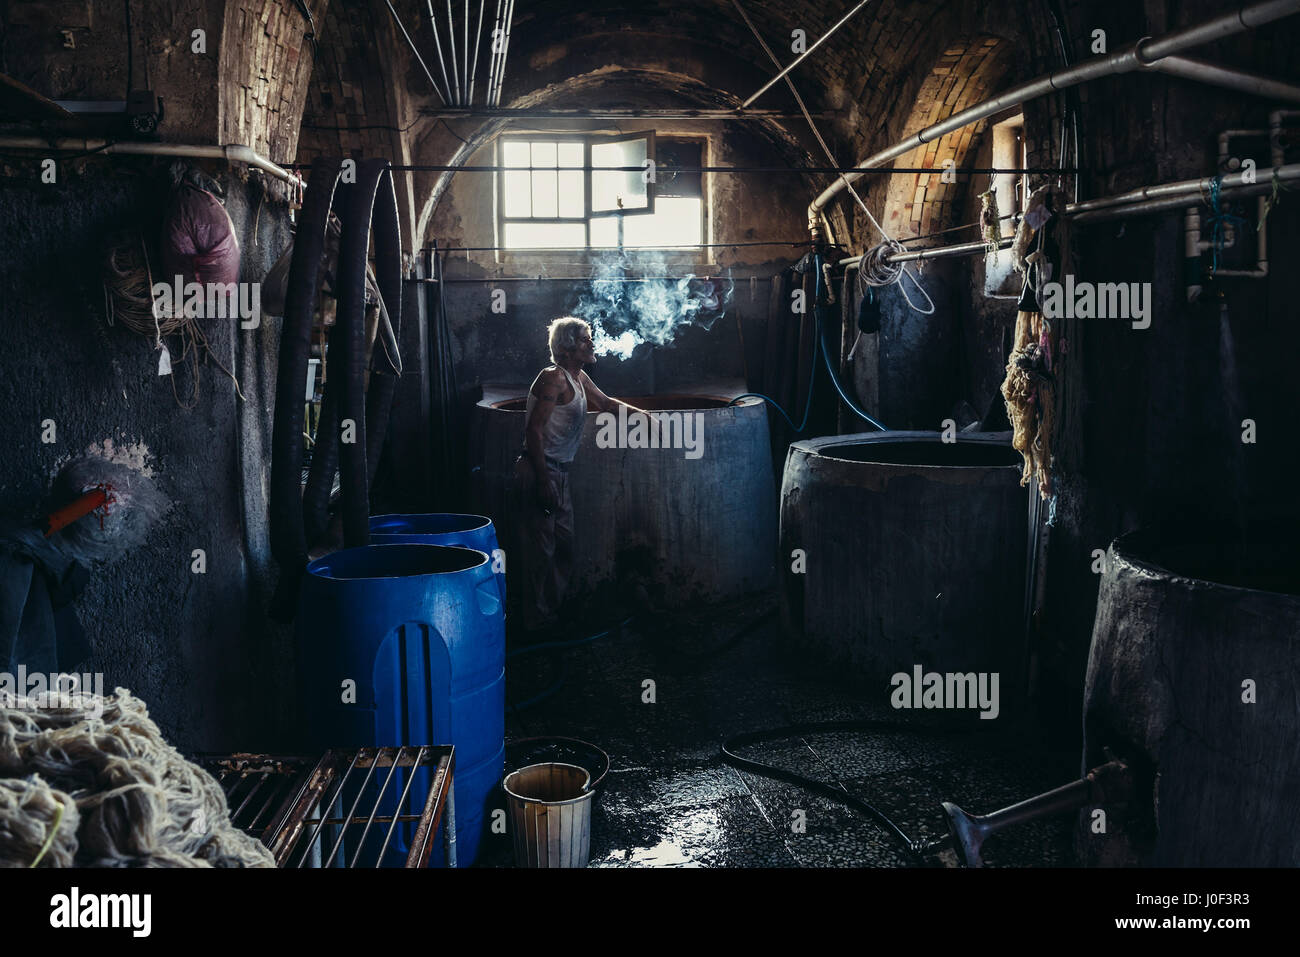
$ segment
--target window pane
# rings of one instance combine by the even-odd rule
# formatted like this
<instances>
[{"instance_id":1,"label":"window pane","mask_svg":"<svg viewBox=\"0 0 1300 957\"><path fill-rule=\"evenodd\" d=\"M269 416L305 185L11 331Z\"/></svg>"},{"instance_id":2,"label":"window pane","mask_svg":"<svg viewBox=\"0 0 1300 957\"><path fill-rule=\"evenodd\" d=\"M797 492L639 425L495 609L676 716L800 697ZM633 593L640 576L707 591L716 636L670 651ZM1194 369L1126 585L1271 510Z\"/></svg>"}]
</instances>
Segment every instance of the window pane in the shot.
<instances>
[{"instance_id":1,"label":"window pane","mask_svg":"<svg viewBox=\"0 0 1300 957\"><path fill-rule=\"evenodd\" d=\"M582 142L564 141L558 144L558 165L562 167L582 167L584 163L584 151Z\"/></svg>"},{"instance_id":2,"label":"window pane","mask_svg":"<svg viewBox=\"0 0 1300 957\"><path fill-rule=\"evenodd\" d=\"M585 247L585 229L583 223L505 223L504 228L504 245L508 248L581 248Z\"/></svg>"},{"instance_id":3,"label":"window pane","mask_svg":"<svg viewBox=\"0 0 1300 957\"><path fill-rule=\"evenodd\" d=\"M539 171L535 170L531 173L532 179L532 217L554 217L558 215L556 174L553 170L549 171Z\"/></svg>"},{"instance_id":4,"label":"window pane","mask_svg":"<svg viewBox=\"0 0 1300 957\"><path fill-rule=\"evenodd\" d=\"M655 213L648 215L626 217L624 221L624 247L657 247L699 245L702 241L702 213L701 200L697 198L664 198L656 197Z\"/></svg>"},{"instance_id":5,"label":"window pane","mask_svg":"<svg viewBox=\"0 0 1300 957\"><path fill-rule=\"evenodd\" d=\"M603 217L590 219L591 247L617 247L618 223L617 217Z\"/></svg>"},{"instance_id":6,"label":"window pane","mask_svg":"<svg viewBox=\"0 0 1300 957\"><path fill-rule=\"evenodd\" d=\"M642 180L642 169L647 158L648 143L644 138L610 143L592 143L592 211L631 210L642 210L649 206L646 185ZM598 172L601 168L638 167L626 172Z\"/></svg>"},{"instance_id":7,"label":"window pane","mask_svg":"<svg viewBox=\"0 0 1300 957\"><path fill-rule=\"evenodd\" d=\"M505 140L503 144L503 164L512 167L529 167L530 155L529 142L518 140Z\"/></svg>"},{"instance_id":8,"label":"window pane","mask_svg":"<svg viewBox=\"0 0 1300 957\"><path fill-rule=\"evenodd\" d=\"M508 172L503 173L504 182L503 186L504 194L503 210L506 217L526 217L531 215L531 207L530 174L526 171Z\"/></svg>"},{"instance_id":9,"label":"window pane","mask_svg":"<svg viewBox=\"0 0 1300 957\"><path fill-rule=\"evenodd\" d=\"M537 167L556 167L556 142L532 142L532 166Z\"/></svg>"},{"instance_id":10,"label":"window pane","mask_svg":"<svg viewBox=\"0 0 1300 957\"><path fill-rule=\"evenodd\" d=\"M585 211L584 182L582 170L574 171L562 171L558 174L559 178L559 216L583 218Z\"/></svg>"},{"instance_id":11,"label":"window pane","mask_svg":"<svg viewBox=\"0 0 1300 957\"><path fill-rule=\"evenodd\" d=\"M702 200L697 198L657 198L654 214L623 217L624 248L658 248L701 245L703 240ZM590 225L591 246L596 247L613 247L618 245L618 217L591 218Z\"/></svg>"}]
</instances>

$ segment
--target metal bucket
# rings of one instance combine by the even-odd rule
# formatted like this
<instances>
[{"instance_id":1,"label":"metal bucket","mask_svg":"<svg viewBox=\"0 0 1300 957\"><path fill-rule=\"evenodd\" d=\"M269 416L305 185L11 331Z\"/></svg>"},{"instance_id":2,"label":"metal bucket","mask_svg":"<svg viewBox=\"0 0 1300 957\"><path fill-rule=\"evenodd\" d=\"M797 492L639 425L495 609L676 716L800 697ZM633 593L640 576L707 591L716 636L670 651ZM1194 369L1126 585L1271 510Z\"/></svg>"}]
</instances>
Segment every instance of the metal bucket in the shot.
<instances>
[{"instance_id":1,"label":"metal bucket","mask_svg":"<svg viewBox=\"0 0 1300 957\"><path fill-rule=\"evenodd\" d=\"M516 866L532 868L580 868L588 866L590 852L590 832L593 791L590 787L590 773L583 768L565 763L549 762L525 767L506 776L503 783L509 805Z\"/></svg>"}]
</instances>

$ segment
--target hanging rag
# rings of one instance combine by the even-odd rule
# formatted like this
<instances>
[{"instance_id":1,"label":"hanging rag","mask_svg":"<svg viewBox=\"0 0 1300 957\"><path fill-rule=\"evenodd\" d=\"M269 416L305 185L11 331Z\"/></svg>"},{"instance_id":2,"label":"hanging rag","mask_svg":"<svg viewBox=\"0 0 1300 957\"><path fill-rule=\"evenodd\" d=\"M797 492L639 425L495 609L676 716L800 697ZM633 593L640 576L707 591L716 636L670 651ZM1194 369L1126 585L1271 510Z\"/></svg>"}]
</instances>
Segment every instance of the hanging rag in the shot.
<instances>
[{"instance_id":1,"label":"hanging rag","mask_svg":"<svg viewBox=\"0 0 1300 957\"><path fill-rule=\"evenodd\" d=\"M1006 377L1001 387L1013 433L1013 445L1022 455L1024 462L1021 485L1026 485L1031 478L1038 477L1041 498L1046 499L1051 495L1052 431L1054 426L1056 381L1052 369L1053 344L1050 323L1036 310L1018 312L1014 342L1006 369Z\"/></svg>"},{"instance_id":2,"label":"hanging rag","mask_svg":"<svg viewBox=\"0 0 1300 957\"><path fill-rule=\"evenodd\" d=\"M1012 262L1015 269L1023 274L1028 272L1027 256L1036 234L1054 215L1052 205L1053 187L1049 184L1036 188L1030 195L1027 207L1018 224L1012 250Z\"/></svg>"}]
</instances>

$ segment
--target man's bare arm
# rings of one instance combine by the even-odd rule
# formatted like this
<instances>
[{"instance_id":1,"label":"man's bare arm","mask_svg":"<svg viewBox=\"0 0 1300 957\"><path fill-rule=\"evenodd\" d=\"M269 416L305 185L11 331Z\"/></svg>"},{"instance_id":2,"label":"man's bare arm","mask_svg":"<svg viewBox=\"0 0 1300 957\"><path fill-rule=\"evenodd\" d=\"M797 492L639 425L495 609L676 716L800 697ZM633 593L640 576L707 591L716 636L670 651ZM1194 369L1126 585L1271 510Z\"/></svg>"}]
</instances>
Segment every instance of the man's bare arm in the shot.
<instances>
[{"instance_id":1,"label":"man's bare arm","mask_svg":"<svg viewBox=\"0 0 1300 957\"><path fill-rule=\"evenodd\" d=\"M526 432L526 450L537 481L537 490L540 497L549 504L555 504L548 501L548 487L549 481L545 458L543 439L545 425L551 417L559 401L564 376L557 370L543 370L534 382L530 391L537 398Z\"/></svg>"},{"instance_id":2,"label":"man's bare arm","mask_svg":"<svg viewBox=\"0 0 1300 957\"><path fill-rule=\"evenodd\" d=\"M619 406L625 406L629 414L638 413L645 414L652 430L657 433L659 427L659 423L655 415L624 402L609 397L599 389L584 370L580 376L588 397L588 405L598 412L616 412Z\"/></svg>"}]
</instances>

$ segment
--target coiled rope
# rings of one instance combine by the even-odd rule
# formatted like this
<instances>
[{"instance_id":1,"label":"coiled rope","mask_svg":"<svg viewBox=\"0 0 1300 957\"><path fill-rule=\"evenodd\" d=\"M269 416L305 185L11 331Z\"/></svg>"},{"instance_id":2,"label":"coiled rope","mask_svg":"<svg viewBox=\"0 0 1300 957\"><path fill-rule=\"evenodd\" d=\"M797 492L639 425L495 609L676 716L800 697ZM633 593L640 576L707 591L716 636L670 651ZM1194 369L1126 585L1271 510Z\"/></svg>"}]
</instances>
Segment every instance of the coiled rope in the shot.
<instances>
[{"instance_id":1,"label":"coiled rope","mask_svg":"<svg viewBox=\"0 0 1300 957\"><path fill-rule=\"evenodd\" d=\"M177 391L175 375L170 375L173 394L178 406L189 411L197 404L200 381L198 354L200 348L207 352L213 363L231 379L241 400L245 399L237 377L218 359L201 327L194 317L186 317L182 308L173 316L155 307L152 276L147 249L143 238L138 236L121 239L108 247L104 258L102 283L104 288L106 317L110 326L118 322L135 334L153 339L155 351L164 349L163 336L178 335L183 339L179 362L191 361L193 382L189 401L182 401Z\"/></svg>"}]
</instances>

